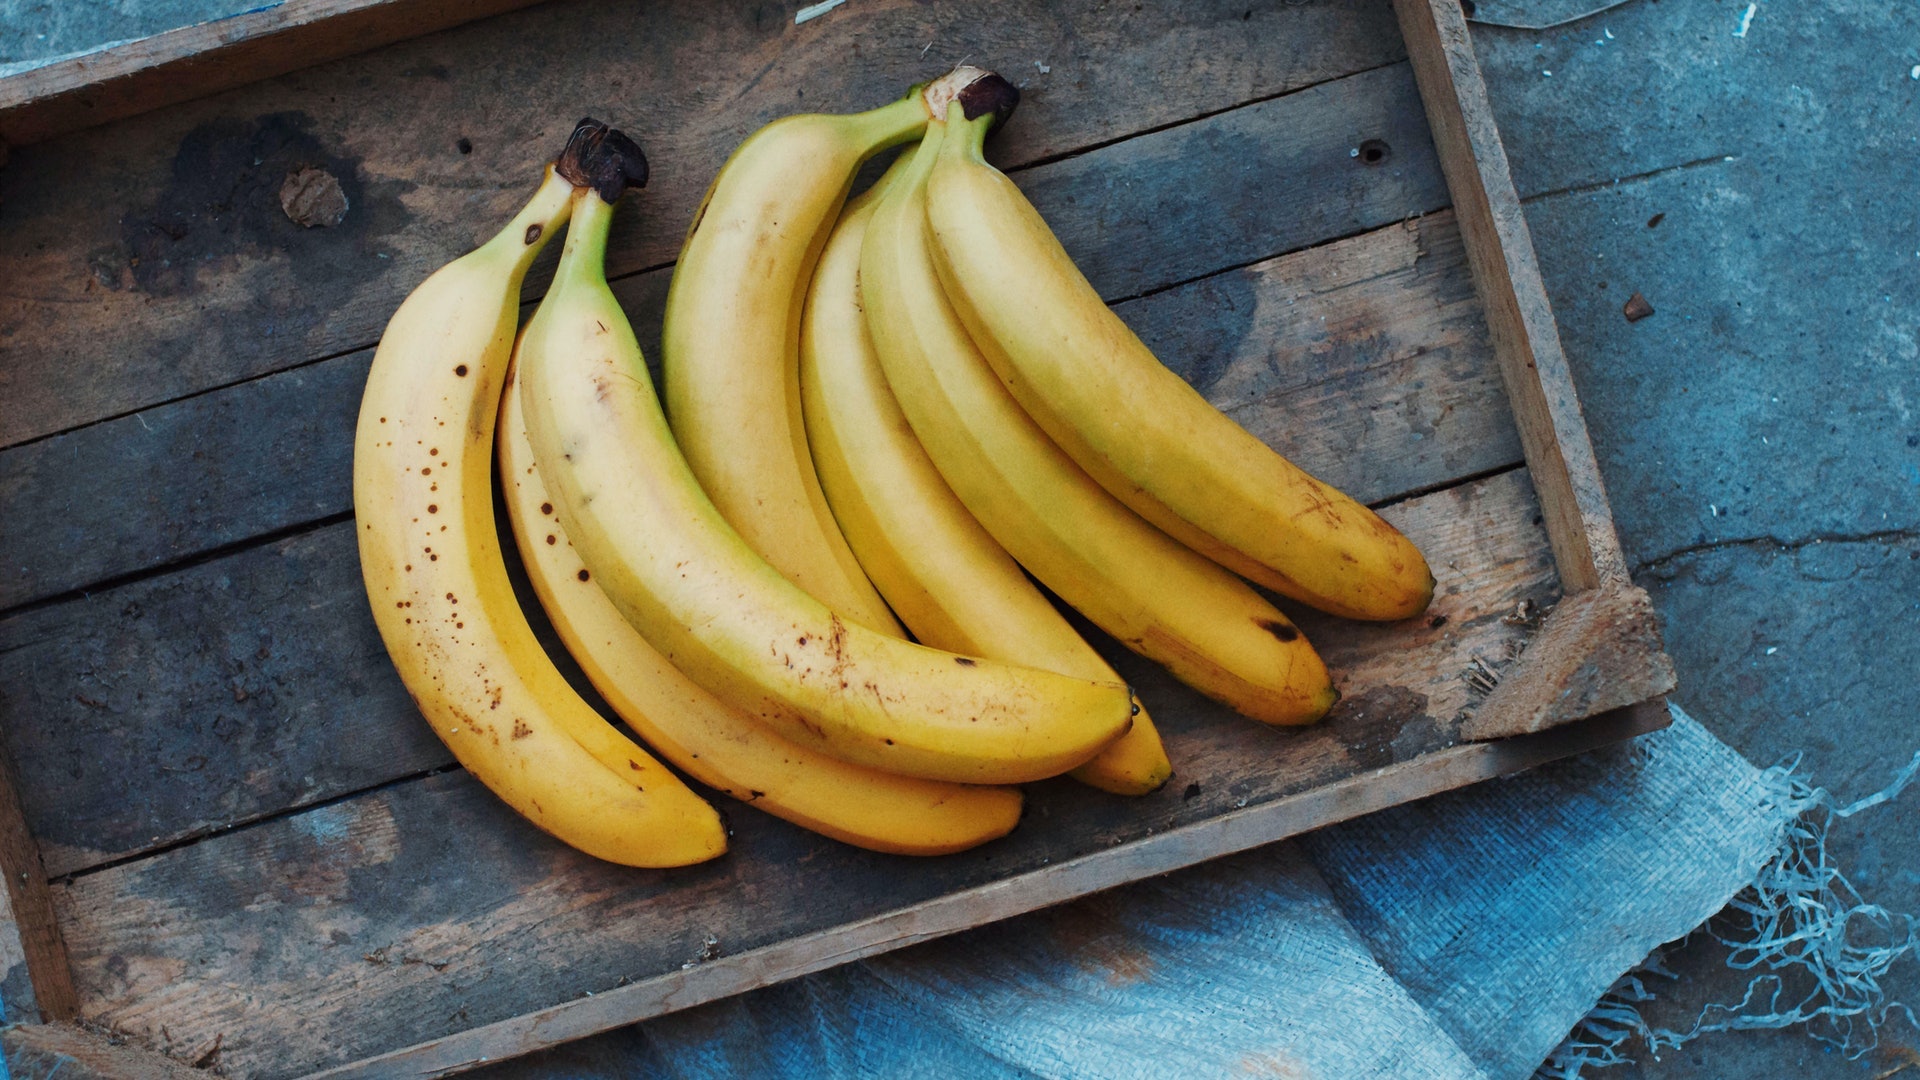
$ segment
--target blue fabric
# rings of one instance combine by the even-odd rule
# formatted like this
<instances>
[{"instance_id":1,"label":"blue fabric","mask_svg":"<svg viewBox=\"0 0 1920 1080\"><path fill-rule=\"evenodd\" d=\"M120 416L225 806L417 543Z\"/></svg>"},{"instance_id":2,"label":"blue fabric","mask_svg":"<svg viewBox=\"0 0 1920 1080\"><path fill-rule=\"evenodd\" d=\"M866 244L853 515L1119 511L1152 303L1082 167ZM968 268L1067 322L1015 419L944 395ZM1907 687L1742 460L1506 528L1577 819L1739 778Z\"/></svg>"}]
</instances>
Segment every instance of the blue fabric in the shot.
<instances>
[{"instance_id":1,"label":"blue fabric","mask_svg":"<svg viewBox=\"0 0 1920 1080\"><path fill-rule=\"evenodd\" d=\"M1620 977L1657 947L1694 929L1779 860L1809 799L1782 770L1759 771L1676 708L1672 727L1619 746L1371 815L1299 838L991 926L678 1013L502 1067L516 1080L612 1078L981 1078L991 1080L1229 1076L1524 1080ZM1857 805L1883 801L1920 770L1920 757L1888 790Z\"/></svg>"},{"instance_id":2,"label":"blue fabric","mask_svg":"<svg viewBox=\"0 0 1920 1080\"><path fill-rule=\"evenodd\" d=\"M1672 727L1623 745L1336 826L1304 838L644 1024L649 1058L679 1077L1177 1077L1239 1075L1517 1080L1530 1074L1617 978L1660 943L1684 935L1729 901L1779 849L1795 810L1776 777L1758 771L1677 709Z\"/></svg>"}]
</instances>

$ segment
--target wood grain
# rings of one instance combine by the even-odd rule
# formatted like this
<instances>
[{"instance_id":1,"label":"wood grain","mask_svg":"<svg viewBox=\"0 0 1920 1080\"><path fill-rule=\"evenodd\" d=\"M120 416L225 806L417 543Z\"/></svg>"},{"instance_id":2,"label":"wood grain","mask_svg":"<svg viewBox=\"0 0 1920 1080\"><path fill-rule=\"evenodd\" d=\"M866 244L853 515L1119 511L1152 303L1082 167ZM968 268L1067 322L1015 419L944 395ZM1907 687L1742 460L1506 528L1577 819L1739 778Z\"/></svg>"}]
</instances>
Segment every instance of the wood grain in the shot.
<instances>
[{"instance_id":1,"label":"wood grain","mask_svg":"<svg viewBox=\"0 0 1920 1080\"><path fill-rule=\"evenodd\" d=\"M448 763L443 749L416 723L367 619L349 527L336 525L0 621L0 717L11 721L33 823L55 874ZM1444 213L1257 264L1120 305L1120 313L1231 415L1300 463L1371 502L1392 499L1519 462L1518 446L1451 220ZM43 589L83 585L64 566L107 576L350 511L351 425L368 361L363 352L243 385L0 454L0 474L34 478L9 492L1 552ZM665 274L632 277L620 291L641 324L657 328Z\"/></svg>"},{"instance_id":2,"label":"wood grain","mask_svg":"<svg viewBox=\"0 0 1920 1080\"><path fill-rule=\"evenodd\" d=\"M0 142L18 146L135 115L538 2L534 0L283 0L275 4L61 60L0 80Z\"/></svg>"},{"instance_id":3,"label":"wood grain","mask_svg":"<svg viewBox=\"0 0 1920 1080\"><path fill-rule=\"evenodd\" d=\"M1118 310L1156 351L1238 422L1322 478L1368 502L1394 498L1519 461L1519 451L1451 215L1444 212L1209 277L1119 305ZM372 352L364 350L7 450L0 457L0 609L84 589L351 511L351 434ZM629 276L615 288L654 357L669 272Z\"/></svg>"},{"instance_id":4,"label":"wood grain","mask_svg":"<svg viewBox=\"0 0 1920 1080\"><path fill-rule=\"evenodd\" d=\"M42 858L81 1016L182 1061L206 1060L232 1075L432 1076L1085 893L1642 731L1664 720L1644 707L1513 739L1470 742L1471 724L1602 709L1616 688L1581 665L1595 598L1564 597L1555 562L1604 577L1611 526L1553 329L1457 8L1399 0L1415 66L1383 6L1203 3L1117 9L1089 0L1012 7L866 0L796 28L787 7L577 3L518 13L17 150L0 189L0 500L0 604L35 604L0 621L0 725L22 770L17 794ZM716 864L664 874L599 865L539 834L449 763L394 677L364 609L346 506L350 421L374 336L408 288L505 219L578 114L614 120L647 143L657 180L615 232L616 286L650 344L684 222L724 154L761 122L794 110L865 108L968 55L1020 76L1027 102L990 151L1033 197L1098 285L1165 358L1243 424L1383 509L1425 549L1440 581L1433 610L1410 624L1364 625L1296 612L1346 695L1329 721L1306 731L1268 730L1196 696L1152 665L1090 634L1157 715L1178 775L1155 796L1125 801L1061 781L1031 786L1028 819L1006 840L954 858L918 861L857 852L729 802L734 851ZM353 204L339 228L301 230L271 198L292 168L333 172ZM1470 673L1510 662L1531 639L1537 686L1573 688L1580 707L1542 711L1482 694ZM1513 615L1560 604L1545 629ZM1463 265L1497 321L1490 337ZM1453 189L1467 220L1437 213ZM1548 493L1536 501L1522 446Z\"/></svg>"},{"instance_id":5,"label":"wood grain","mask_svg":"<svg viewBox=\"0 0 1920 1080\"><path fill-rule=\"evenodd\" d=\"M13 1024L0 1029L0 1052L4 1052L12 1080L205 1080L209 1074L125 1039L69 1023L42 1024ZM217 1052L208 1063L217 1064Z\"/></svg>"},{"instance_id":6,"label":"wood grain","mask_svg":"<svg viewBox=\"0 0 1920 1080\"><path fill-rule=\"evenodd\" d=\"M37 843L26 822L10 753L0 746L0 1024L34 1024L71 1019L78 1014L79 1004Z\"/></svg>"},{"instance_id":7,"label":"wood grain","mask_svg":"<svg viewBox=\"0 0 1920 1080\"><path fill-rule=\"evenodd\" d=\"M1521 454L1452 212L1442 211L1351 238L1311 248L1118 305L1116 309L1163 361L1199 389L1227 415L1315 475L1367 503L1380 502L1518 462Z\"/></svg>"},{"instance_id":8,"label":"wood grain","mask_svg":"<svg viewBox=\"0 0 1920 1080\"><path fill-rule=\"evenodd\" d=\"M1023 108L992 151L1010 167L1061 159L1101 144L1396 62L1403 52L1385 9L1216 1L1117 10L1094 0L1003 6L984 18L973 3L869 0L795 28L789 11L774 5L599 4L578 0L505 15L206 99L16 150L0 181L0 447L372 344L407 290L510 218L579 115L599 116L640 138L655 166L641 214L627 214L613 237L609 263L616 276L671 262L705 186L726 155L755 127L792 111L869 109L963 59L1000 66L1025 89ZM311 165L334 174L352 204L340 227L300 229L280 211L277 192L287 173ZM1231 212L1242 223L1260 219L1253 192ZM1393 114L1403 124L1406 107L1378 102L1365 115ZM1293 125L1324 126L1276 100ZM1242 261L1277 254L1290 245L1264 243ZM1291 182L1284 173L1263 178L1271 188Z\"/></svg>"},{"instance_id":9,"label":"wood grain","mask_svg":"<svg viewBox=\"0 0 1920 1080\"><path fill-rule=\"evenodd\" d=\"M50 875L56 875L450 762L450 756L428 730L394 673L368 612L351 521L173 573L34 611L0 623L0 713L20 769L21 794Z\"/></svg>"},{"instance_id":10,"label":"wood grain","mask_svg":"<svg viewBox=\"0 0 1920 1080\"><path fill-rule=\"evenodd\" d=\"M1570 594L1551 612L1515 667L1500 681L1461 729L1461 738L1485 740L1538 731L1602 710L1657 698L1673 689L1677 680L1671 659L1664 652L1658 621L1647 592L1635 586L1608 586Z\"/></svg>"},{"instance_id":11,"label":"wood grain","mask_svg":"<svg viewBox=\"0 0 1920 1080\"><path fill-rule=\"evenodd\" d=\"M1476 694L1461 676L1475 655L1496 655L1525 632L1500 620L1522 598L1545 604L1557 595L1549 553L1524 470L1401 502L1387 513L1431 554L1441 583L1432 617L1404 626L1365 625L1302 617L1302 627L1322 650L1347 696L1327 723L1300 732L1265 728L1197 697L1130 653L1109 656L1155 712L1178 774L1165 790L1141 800L1120 800L1065 781L1032 785L1026 819L1011 838L961 856L930 860L877 856L818 839L765 815L732 806L733 849L727 858L682 872L639 872L592 862L543 837L458 771L416 779L76 877L54 889L87 1019L158 1042L163 1028L177 1046L203 1046L220 1037L229 1070L270 1078L345 1062L672 971L703 953L709 934L722 955L738 954L1028 872L1445 751ZM1350 784L1312 795L1316 814L1347 814L1369 806L1375 786Z\"/></svg>"},{"instance_id":12,"label":"wood grain","mask_svg":"<svg viewBox=\"0 0 1920 1080\"><path fill-rule=\"evenodd\" d=\"M1542 502L1562 578L1570 591L1630 583L1597 465L1527 227L1458 0L1395 0L1395 7L1441 159L1527 458L1539 477Z\"/></svg>"},{"instance_id":13,"label":"wood grain","mask_svg":"<svg viewBox=\"0 0 1920 1080\"><path fill-rule=\"evenodd\" d=\"M354 426L373 350L363 350L0 452L0 546L0 610L71 592L351 511L351 463Z\"/></svg>"},{"instance_id":14,"label":"wood grain","mask_svg":"<svg viewBox=\"0 0 1920 1080\"><path fill-rule=\"evenodd\" d=\"M1356 817L1401 802L1504 775L1665 727L1670 721L1662 702L1614 711L1552 731L1491 743L1470 744L1438 751L1417 765L1400 765L1136 840L1118 851L1093 854L846 925L615 987L606 991L315 1074L312 1080L413 1080L450 1075L544 1049L628 1024L1085 896L1110 887L1177 870L1296 835L1311 827Z\"/></svg>"}]
</instances>

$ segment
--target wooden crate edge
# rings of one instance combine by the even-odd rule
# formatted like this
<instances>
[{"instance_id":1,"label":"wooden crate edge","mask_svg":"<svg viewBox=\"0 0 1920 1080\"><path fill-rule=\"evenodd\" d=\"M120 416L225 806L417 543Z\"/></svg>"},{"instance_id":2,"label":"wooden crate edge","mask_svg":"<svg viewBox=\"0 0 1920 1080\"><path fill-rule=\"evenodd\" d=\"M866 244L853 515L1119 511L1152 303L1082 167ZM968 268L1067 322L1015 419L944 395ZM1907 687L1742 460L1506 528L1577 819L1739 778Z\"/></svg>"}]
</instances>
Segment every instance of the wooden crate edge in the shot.
<instances>
[{"instance_id":1,"label":"wooden crate edge","mask_svg":"<svg viewBox=\"0 0 1920 1080\"><path fill-rule=\"evenodd\" d=\"M0 976L7 990L3 1018L11 1022L59 1021L72 1019L79 1013L79 1002L38 844L26 821L10 753L0 747L0 876L5 876L0 891ZM25 968L25 981L18 977L20 968Z\"/></svg>"},{"instance_id":2,"label":"wooden crate edge","mask_svg":"<svg viewBox=\"0 0 1920 1080\"><path fill-rule=\"evenodd\" d=\"M1513 669L1506 673L1461 728L1460 738L1472 740L1496 739L1540 730L1662 696L1672 690L1677 681L1671 660L1664 652L1658 622L1647 593L1638 587L1611 585L1570 595L1554 608Z\"/></svg>"},{"instance_id":3,"label":"wooden crate edge","mask_svg":"<svg viewBox=\"0 0 1920 1080\"><path fill-rule=\"evenodd\" d=\"M72 1022L14 1025L0 1030L0 1044L13 1080L119 1080L205 1080L212 1074L138 1045Z\"/></svg>"},{"instance_id":4,"label":"wooden crate edge","mask_svg":"<svg viewBox=\"0 0 1920 1080\"><path fill-rule=\"evenodd\" d=\"M1545 525L1564 589L1570 594L1610 584L1627 585L1628 576L1602 481L1530 237L1459 0L1393 0L1435 142L1521 440L1545 519Z\"/></svg>"},{"instance_id":5,"label":"wooden crate edge","mask_svg":"<svg viewBox=\"0 0 1920 1080\"><path fill-rule=\"evenodd\" d=\"M1671 721L1658 701L1627 707L1541 732L1493 742L1465 743L1444 751L1074 859L864 920L693 966L522 1015L310 1074L305 1080L396 1080L446 1076L557 1046L612 1029L1065 902L1154 875L1176 871L1410 801L1506 775L1665 727Z\"/></svg>"},{"instance_id":6,"label":"wooden crate edge","mask_svg":"<svg viewBox=\"0 0 1920 1080\"><path fill-rule=\"evenodd\" d=\"M155 35L64 59L0 80L0 165L5 163L5 146L20 146L193 99L526 6L540 0L286 0L280 4Z\"/></svg>"}]
</instances>

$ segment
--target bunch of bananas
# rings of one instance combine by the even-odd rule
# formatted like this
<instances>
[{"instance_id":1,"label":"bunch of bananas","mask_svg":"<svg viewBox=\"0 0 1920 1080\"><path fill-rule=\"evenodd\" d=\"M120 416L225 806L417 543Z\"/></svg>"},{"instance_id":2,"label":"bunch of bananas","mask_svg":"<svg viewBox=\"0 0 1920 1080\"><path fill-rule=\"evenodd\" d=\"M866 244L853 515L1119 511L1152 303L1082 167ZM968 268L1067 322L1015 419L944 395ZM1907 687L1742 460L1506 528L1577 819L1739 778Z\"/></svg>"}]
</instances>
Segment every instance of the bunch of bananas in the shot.
<instances>
[{"instance_id":1,"label":"bunch of bananas","mask_svg":"<svg viewBox=\"0 0 1920 1080\"><path fill-rule=\"evenodd\" d=\"M981 154L986 133L1010 113L1019 94L1002 78L965 66L887 106L859 114L787 116L754 133L726 162L696 216L673 275L662 340L664 394L658 396L627 318L604 280L604 251L616 201L647 177L640 148L602 123L583 121L527 206L493 239L432 275L396 311L376 352L358 423L354 481L363 575L382 638L425 718L472 774L533 823L588 854L632 866L685 866L723 853L727 835L717 811L577 694L543 650L514 596L497 536L491 484L496 460L512 534L541 605L597 692L651 749L701 783L819 833L877 851L937 855L1004 836L1020 818L1020 783L1064 773L1115 794L1148 794L1173 773L1158 734L1131 692L1033 582L1199 691L1267 724L1310 724L1338 697L1325 667L1297 628L1247 581L1342 616L1391 621L1421 612L1434 582L1414 545L1363 506L1300 471L1224 417L1152 356L1088 285L1032 206ZM515 340L520 283L540 248L571 221L552 287ZM887 148L915 142L868 191L848 199L860 165Z\"/></svg>"}]
</instances>

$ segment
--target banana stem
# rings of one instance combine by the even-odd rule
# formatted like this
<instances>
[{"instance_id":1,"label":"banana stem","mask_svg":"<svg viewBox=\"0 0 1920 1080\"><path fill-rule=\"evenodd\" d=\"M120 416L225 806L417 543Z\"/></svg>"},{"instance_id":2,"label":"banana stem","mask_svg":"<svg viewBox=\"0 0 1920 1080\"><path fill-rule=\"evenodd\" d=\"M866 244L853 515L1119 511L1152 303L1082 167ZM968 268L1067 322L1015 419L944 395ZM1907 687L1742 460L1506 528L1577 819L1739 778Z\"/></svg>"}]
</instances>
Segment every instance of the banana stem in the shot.
<instances>
[{"instance_id":1,"label":"banana stem","mask_svg":"<svg viewBox=\"0 0 1920 1080\"><path fill-rule=\"evenodd\" d=\"M555 274L553 288L557 290L564 286L586 286L605 287L604 260L614 208L592 188L578 188L573 193L572 224Z\"/></svg>"},{"instance_id":2,"label":"banana stem","mask_svg":"<svg viewBox=\"0 0 1920 1080\"><path fill-rule=\"evenodd\" d=\"M984 163L984 142L988 134L999 122L998 113L987 112L968 119L964 104L957 100L949 105L947 120L948 136L942 144L942 154L966 158L971 161Z\"/></svg>"},{"instance_id":3,"label":"banana stem","mask_svg":"<svg viewBox=\"0 0 1920 1080\"><path fill-rule=\"evenodd\" d=\"M939 120L929 123L921 142L911 154L908 163L899 180L899 188L909 193L923 188L945 144L948 124Z\"/></svg>"},{"instance_id":4,"label":"banana stem","mask_svg":"<svg viewBox=\"0 0 1920 1080\"><path fill-rule=\"evenodd\" d=\"M929 108L919 93L911 93L906 97L882 107L848 117L859 125L860 142L871 142L874 154L920 137L930 118Z\"/></svg>"}]
</instances>

